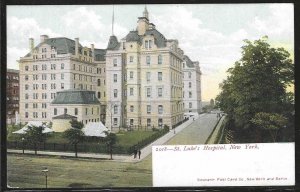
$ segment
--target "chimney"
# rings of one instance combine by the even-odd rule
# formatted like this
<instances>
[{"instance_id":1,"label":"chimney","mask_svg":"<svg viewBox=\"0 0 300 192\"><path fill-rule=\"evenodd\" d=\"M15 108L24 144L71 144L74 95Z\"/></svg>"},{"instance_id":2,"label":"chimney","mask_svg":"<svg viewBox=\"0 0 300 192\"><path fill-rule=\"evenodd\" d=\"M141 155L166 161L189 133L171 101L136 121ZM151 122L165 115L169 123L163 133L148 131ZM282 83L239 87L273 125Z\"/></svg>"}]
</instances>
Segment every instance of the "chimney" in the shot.
<instances>
[{"instance_id":1,"label":"chimney","mask_svg":"<svg viewBox=\"0 0 300 192\"><path fill-rule=\"evenodd\" d=\"M95 55L94 48L94 44L91 44L92 57L92 61L94 61Z\"/></svg>"},{"instance_id":2,"label":"chimney","mask_svg":"<svg viewBox=\"0 0 300 192\"><path fill-rule=\"evenodd\" d=\"M47 39L49 38L48 35L41 35L40 38L40 43L42 43Z\"/></svg>"},{"instance_id":3,"label":"chimney","mask_svg":"<svg viewBox=\"0 0 300 192\"><path fill-rule=\"evenodd\" d=\"M79 38L75 38L75 55L78 56L79 50Z\"/></svg>"},{"instance_id":4,"label":"chimney","mask_svg":"<svg viewBox=\"0 0 300 192\"><path fill-rule=\"evenodd\" d=\"M29 46L30 52L33 51L34 47L34 39L33 38L29 38Z\"/></svg>"}]
</instances>

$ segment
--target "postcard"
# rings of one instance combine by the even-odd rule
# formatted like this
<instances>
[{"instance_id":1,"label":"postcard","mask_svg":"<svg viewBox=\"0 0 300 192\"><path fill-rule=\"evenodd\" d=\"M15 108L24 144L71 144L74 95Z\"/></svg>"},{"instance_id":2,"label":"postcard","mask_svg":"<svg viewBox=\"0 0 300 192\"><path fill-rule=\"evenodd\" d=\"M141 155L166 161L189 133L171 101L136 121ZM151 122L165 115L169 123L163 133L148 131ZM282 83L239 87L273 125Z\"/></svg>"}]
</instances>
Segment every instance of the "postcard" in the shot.
<instances>
[{"instance_id":1,"label":"postcard","mask_svg":"<svg viewBox=\"0 0 300 192\"><path fill-rule=\"evenodd\" d=\"M74 188L78 189L124 187L185 187L228 186L295 186L295 158L294 45L294 5L290 3L254 3L250 4L153 4L59 5L6 5L7 56L6 89L7 98L6 125L7 135L7 188L12 189L29 189Z\"/></svg>"}]
</instances>

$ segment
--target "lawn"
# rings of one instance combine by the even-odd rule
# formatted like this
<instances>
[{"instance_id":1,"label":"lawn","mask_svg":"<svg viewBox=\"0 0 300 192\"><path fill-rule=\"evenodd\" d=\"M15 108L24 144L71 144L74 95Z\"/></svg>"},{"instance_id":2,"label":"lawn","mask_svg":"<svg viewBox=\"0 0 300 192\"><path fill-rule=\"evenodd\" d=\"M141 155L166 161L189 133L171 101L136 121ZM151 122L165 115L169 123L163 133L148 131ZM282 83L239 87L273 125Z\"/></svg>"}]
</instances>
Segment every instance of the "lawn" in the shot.
<instances>
[{"instance_id":1,"label":"lawn","mask_svg":"<svg viewBox=\"0 0 300 192\"><path fill-rule=\"evenodd\" d=\"M121 154L131 154L135 146L139 147L143 147L157 138L163 135L166 132L147 130L149 131L141 130L136 130L134 131L123 131L116 133L117 137L117 142L114 147L114 153ZM54 151L74 151L74 146L70 144L68 140L63 136L63 133L50 133L47 138L46 143L41 143L39 146L39 150ZM107 147L105 143L103 138L91 137L84 137L83 141L79 143L78 148L79 152L104 153L108 152L107 151ZM22 135L11 133L14 131L19 129L14 126L8 126L8 148L13 149L22 149L23 146L25 146L25 149L29 149L34 150L32 145L24 145L21 140Z\"/></svg>"},{"instance_id":2,"label":"lawn","mask_svg":"<svg viewBox=\"0 0 300 192\"><path fill-rule=\"evenodd\" d=\"M140 162L115 162L107 160L91 159L85 159L65 158L54 156L53 157L10 154L8 154L7 160L8 180L8 184L13 187L34 188L45 187L45 178L41 171L46 166L49 170L48 184L49 188L58 187L62 188L67 187L106 187L141 187L152 186L152 155L148 156ZM204 143L206 139L199 140L203 134L199 131L199 127L196 121L170 140L165 144L174 144L178 145L183 144L195 144ZM139 137L137 132L127 132L134 138ZM130 142L130 136L124 137L122 142ZM122 138L121 133L118 138ZM208 137L209 133L207 133L206 138Z\"/></svg>"},{"instance_id":3,"label":"lawn","mask_svg":"<svg viewBox=\"0 0 300 192\"><path fill-rule=\"evenodd\" d=\"M45 177L41 171L45 167L49 168L48 179L48 188L59 187L139 187L152 186L152 173L151 154L142 161L134 163L114 162L108 160L84 159L38 156L9 154L7 159L8 167L8 185L12 187L29 188L34 188L45 187Z\"/></svg>"}]
</instances>

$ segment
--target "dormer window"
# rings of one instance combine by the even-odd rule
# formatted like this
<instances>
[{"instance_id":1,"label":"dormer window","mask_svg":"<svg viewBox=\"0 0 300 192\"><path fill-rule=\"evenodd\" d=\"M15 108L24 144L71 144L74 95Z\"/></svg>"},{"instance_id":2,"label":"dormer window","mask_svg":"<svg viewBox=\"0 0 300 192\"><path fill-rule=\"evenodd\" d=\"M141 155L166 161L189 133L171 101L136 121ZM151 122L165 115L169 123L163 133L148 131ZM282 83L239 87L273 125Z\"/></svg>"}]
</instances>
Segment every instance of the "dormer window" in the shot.
<instances>
[{"instance_id":1,"label":"dormer window","mask_svg":"<svg viewBox=\"0 0 300 192\"><path fill-rule=\"evenodd\" d=\"M148 49L148 40L146 40L145 43L145 48Z\"/></svg>"}]
</instances>

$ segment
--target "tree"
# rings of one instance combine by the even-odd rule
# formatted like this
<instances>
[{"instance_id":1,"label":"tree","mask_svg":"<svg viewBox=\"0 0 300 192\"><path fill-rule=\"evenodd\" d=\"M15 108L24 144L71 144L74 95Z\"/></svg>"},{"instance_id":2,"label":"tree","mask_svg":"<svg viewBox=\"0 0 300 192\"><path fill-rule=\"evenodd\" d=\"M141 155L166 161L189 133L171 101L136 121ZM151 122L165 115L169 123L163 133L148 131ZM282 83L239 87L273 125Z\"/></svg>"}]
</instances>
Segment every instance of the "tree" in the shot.
<instances>
[{"instance_id":1,"label":"tree","mask_svg":"<svg viewBox=\"0 0 300 192\"><path fill-rule=\"evenodd\" d=\"M112 133L108 131L103 132L106 134L105 140L105 144L107 145L109 153L110 153L110 160L112 160L112 151L113 147L116 143L117 142L117 138L116 134Z\"/></svg>"},{"instance_id":2,"label":"tree","mask_svg":"<svg viewBox=\"0 0 300 192\"><path fill-rule=\"evenodd\" d=\"M28 126L28 128L25 134L24 135L24 140L26 143L34 146L35 154L36 156L37 154L38 143L39 144L40 144L46 141L47 137L47 134L45 133L43 133L44 127L42 126Z\"/></svg>"},{"instance_id":3,"label":"tree","mask_svg":"<svg viewBox=\"0 0 300 192\"><path fill-rule=\"evenodd\" d=\"M74 145L75 152L75 156L77 159L77 147L78 143L82 141L83 139L84 133L82 131L83 125L84 127L83 123L79 122L78 121L73 119L73 120L70 121L71 127L71 128L66 130L63 135L64 137L68 139L70 144Z\"/></svg>"},{"instance_id":4,"label":"tree","mask_svg":"<svg viewBox=\"0 0 300 192\"><path fill-rule=\"evenodd\" d=\"M288 122L287 118L286 118L279 114L275 113L269 113L259 112L261 113L256 113L254 117L251 120L252 123L263 129L267 130L270 134L273 142L276 142L277 134L279 129L284 127L286 126Z\"/></svg>"},{"instance_id":5,"label":"tree","mask_svg":"<svg viewBox=\"0 0 300 192\"><path fill-rule=\"evenodd\" d=\"M242 48L242 56L240 60L236 62L233 68L228 69L229 77L220 84L221 92L216 99L219 108L228 114L228 116L233 123L233 131L237 134L237 138L240 138L241 142L261 142L261 129L251 122L251 120L258 112L272 113L276 113L284 115L289 114L293 107L290 99L293 94L286 91L288 86L294 82L294 65L289 57L290 55L287 51L282 48L271 48L267 41L267 36L253 42L245 40L245 44ZM256 132L256 137L251 133Z\"/></svg>"}]
</instances>

